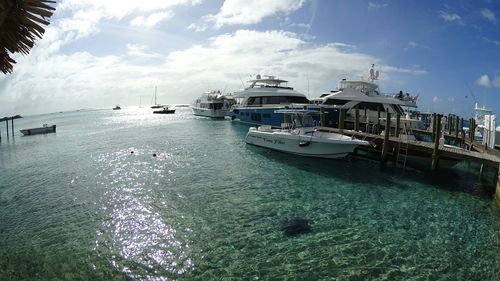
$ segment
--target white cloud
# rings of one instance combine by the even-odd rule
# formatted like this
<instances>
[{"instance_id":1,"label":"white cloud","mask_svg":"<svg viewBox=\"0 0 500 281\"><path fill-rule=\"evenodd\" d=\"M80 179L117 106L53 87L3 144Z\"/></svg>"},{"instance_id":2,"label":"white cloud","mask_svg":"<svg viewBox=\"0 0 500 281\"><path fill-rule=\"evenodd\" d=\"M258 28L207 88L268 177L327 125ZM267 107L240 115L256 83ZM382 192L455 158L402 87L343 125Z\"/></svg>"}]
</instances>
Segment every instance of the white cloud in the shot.
<instances>
[{"instance_id":1,"label":"white cloud","mask_svg":"<svg viewBox=\"0 0 500 281\"><path fill-rule=\"evenodd\" d=\"M429 47L425 45L420 44L414 41L410 41L406 44L408 45L403 49L407 51L411 49L417 49L415 48L424 49L429 49Z\"/></svg>"},{"instance_id":2,"label":"white cloud","mask_svg":"<svg viewBox=\"0 0 500 281\"><path fill-rule=\"evenodd\" d=\"M494 40L489 39L485 37L482 37L483 40L489 43L491 43L495 45L500 47L500 41Z\"/></svg>"},{"instance_id":3,"label":"white cloud","mask_svg":"<svg viewBox=\"0 0 500 281\"><path fill-rule=\"evenodd\" d=\"M490 10L486 8L481 10L481 15L488 20L494 24L497 22L495 14Z\"/></svg>"},{"instance_id":4,"label":"white cloud","mask_svg":"<svg viewBox=\"0 0 500 281\"><path fill-rule=\"evenodd\" d=\"M164 12L154 13L146 17L140 16L133 19L130 23L131 26L139 27L143 27L150 28L155 26L162 21L163 21L172 17L173 17L174 13L170 11L166 11Z\"/></svg>"},{"instance_id":5,"label":"white cloud","mask_svg":"<svg viewBox=\"0 0 500 281\"><path fill-rule=\"evenodd\" d=\"M314 45L294 33L282 31L267 31L239 30L211 38L208 42L181 50L162 55L152 52L146 45L128 44L126 55L98 56L83 51L70 54L48 53L45 49L35 48L29 56L20 57L13 74L0 78L0 85L4 86L0 100L0 111L13 114L26 112L35 113L64 110L87 107L112 107L118 103L124 106L128 104L137 104L141 93L149 95L153 86L158 85L159 92L163 93L161 102L170 103L188 103L201 93L212 88L223 88L227 86L227 92L241 89L240 76L244 79L259 73L278 76L291 81L289 85L304 93L308 90L306 75L308 75L312 97L335 87L338 79L345 78L356 79L360 77L368 77L368 69L373 62L382 73L381 80L389 81L389 73L400 73L412 75L425 74L424 70L403 68L384 64L381 60L371 55L354 51L356 46L339 43ZM9 108L1 107L9 104Z\"/></svg>"},{"instance_id":6,"label":"white cloud","mask_svg":"<svg viewBox=\"0 0 500 281\"><path fill-rule=\"evenodd\" d=\"M439 11L439 15L443 20L447 22L451 22L456 23L460 25L464 25L461 16L455 13L451 13L443 11Z\"/></svg>"},{"instance_id":7,"label":"white cloud","mask_svg":"<svg viewBox=\"0 0 500 281\"><path fill-rule=\"evenodd\" d=\"M269 0L264 2L257 0L226 0L218 13L214 15L207 15L202 19L206 22L214 24L215 28L219 28L226 25L234 25L238 24L245 25L260 23L264 18L281 13L288 14L297 10L303 6L306 1L304 0Z\"/></svg>"},{"instance_id":8,"label":"white cloud","mask_svg":"<svg viewBox=\"0 0 500 281\"><path fill-rule=\"evenodd\" d=\"M148 46L137 44L127 44L127 55L132 56L130 57L147 58L156 59L163 58L161 54L154 53L149 50Z\"/></svg>"},{"instance_id":9,"label":"white cloud","mask_svg":"<svg viewBox=\"0 0 500 281\"><path fill-rule=\"evenodd\" d=\"M476 80L476 84L480 85L481 86L489 88L492 87L496 88L500 88L500 76L495 75L492 79L486 74L485 74L481 76Z\"/></svg>"},{"instance_id":10,"label":"white cloud","mask_svg":"<svg viewBox=\"0 0 500 281\"><path fill-rule=\"evenodd\" d=\"M150 27L160 21L171 17L173 7L185 5L196 5L201 2L198 0L150 0L134 1L112 0L64 0L56 7L56 14L69 14L69 16L61 20L60 26L63 31L72 31L77 33L76 38L85 37L99 30L98 23L104 19L109 19L120 20L127 16L136 15L136 17L131 24L138 26L145 26ZM155 13L147 16L141 15L152 13Z\"/></svg>"},{"instance_id":11,"label":"white cloud","mask_svg":"<svg viewBox=\"0 0 500 281\"><path fill-rule=\"evenodd\" d=\"M477 84L484 87L489 87L491 86L491 82L488 75L486 74L484 74L476 80L476 84Z\"/></svg>"},{"instance_id":12,"label":"white cloud","mask_svg":"<svg viewBox=\"0 0 500 281\"><path fill-rule=\"evenodd\" d=\"M383 3L379 4L371 2L369 2L368 7L370 9L385 8L389 6L389 4L387 3Z\"/></svg>"}]
</instances>

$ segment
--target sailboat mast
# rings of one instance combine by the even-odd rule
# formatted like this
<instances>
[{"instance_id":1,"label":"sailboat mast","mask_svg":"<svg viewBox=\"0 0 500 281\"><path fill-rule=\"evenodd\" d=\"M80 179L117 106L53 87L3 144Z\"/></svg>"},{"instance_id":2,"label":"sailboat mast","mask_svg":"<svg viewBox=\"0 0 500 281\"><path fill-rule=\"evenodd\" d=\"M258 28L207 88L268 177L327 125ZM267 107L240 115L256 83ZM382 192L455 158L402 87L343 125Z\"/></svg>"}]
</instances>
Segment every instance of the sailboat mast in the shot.
<instances>
[{"instance_id":1,"label":"sailboat mast","mask_svg":"<svg viewBox=\"0 0 500 281\"><path fill-rule=\"evenodd\" d=\"M157 105L156 97L157 93L157 86L155 86L155 94L154 98L155 96L154 104Z\"/></svg>"}]
</instances>

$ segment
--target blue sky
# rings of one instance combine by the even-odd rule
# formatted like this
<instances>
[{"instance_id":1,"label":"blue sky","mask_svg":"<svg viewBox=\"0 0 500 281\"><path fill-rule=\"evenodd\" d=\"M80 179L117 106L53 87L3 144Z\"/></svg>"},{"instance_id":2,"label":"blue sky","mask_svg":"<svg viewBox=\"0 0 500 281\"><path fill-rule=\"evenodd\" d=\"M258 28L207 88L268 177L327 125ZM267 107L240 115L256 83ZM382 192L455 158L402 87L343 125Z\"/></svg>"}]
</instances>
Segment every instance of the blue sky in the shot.
<instances>
[{"instance_id":1,"label":"blue sky","mask_svg":"<svg viewBox=\"0 0 500 281\"><path fill-rule=\"evenodd\" d=\"M117 104L124 106L138 105L139 100L149 103L157 85L159 102L168 104L189 103L203 92L214 89L232 92L242 88L242 82L257 74L275 75L290 81L289 85L312 97L335 88L340 79L366 79L372 62L381 73L379 84L382 92L394 93L400 90L419 96L419 110L459 114L467 118L471 116L475 100L500 114L500 1L491 0L461 1L421 1L249 0L210 1L204 0L145 0L139 1L57 0L55 13L44 36L27 56L15 55L14 73L0 77L0 115L31 114L87 108L110 108Z\"/></svg>"}]
</instances>

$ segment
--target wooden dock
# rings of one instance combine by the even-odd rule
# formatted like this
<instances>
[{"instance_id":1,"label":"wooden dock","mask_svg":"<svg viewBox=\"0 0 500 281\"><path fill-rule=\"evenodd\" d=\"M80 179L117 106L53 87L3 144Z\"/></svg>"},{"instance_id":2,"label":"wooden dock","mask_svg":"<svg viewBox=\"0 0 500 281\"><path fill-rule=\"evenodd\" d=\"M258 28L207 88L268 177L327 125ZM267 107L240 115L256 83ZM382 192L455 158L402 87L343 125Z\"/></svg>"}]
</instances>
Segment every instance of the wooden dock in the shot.
<instances>
[{"instance_id":1,"label":"wooden dock","mask_svg":"<svg viewBox=\"0 0 500 281\"><path fill-rule=\"evenodd\" d=\"M14 115L16 116L6 117L0 118L0 122L1 122L5 121L6 125L6 132L7 140L9 137L9 121L11 121L11 133L13 138L14 136L14 121L15 119L24 118L20 115ZM0 131L0 143L1 141L1 129Z\"/></svg>"},{"instance_id":2,"label":"wooden dock","mask_svg":"<svg viewBox=\"0 0 500 281\"><path fill-rule=\"evenodd\" d=\"M500 162L500 157L492 150L485 153L467 150L457 147L443 146L438 148L439 150L439 157L442 158L453 159L459 161L467 161L481 164L498 169ZM402 144L407 145L408 153L411 154L418 154L431 160L435 147L434 143L419 141L406 140L405 136L398 137L390 136L388 138L388 151L393 151L397 154L397 148ZM326 127L318 127L318 130L338 133L369 141L374 144L374 149L382 153L383 144L384 144L384 135L377 135L358 131L341 129Z\"/></svg>"}]
</instances>

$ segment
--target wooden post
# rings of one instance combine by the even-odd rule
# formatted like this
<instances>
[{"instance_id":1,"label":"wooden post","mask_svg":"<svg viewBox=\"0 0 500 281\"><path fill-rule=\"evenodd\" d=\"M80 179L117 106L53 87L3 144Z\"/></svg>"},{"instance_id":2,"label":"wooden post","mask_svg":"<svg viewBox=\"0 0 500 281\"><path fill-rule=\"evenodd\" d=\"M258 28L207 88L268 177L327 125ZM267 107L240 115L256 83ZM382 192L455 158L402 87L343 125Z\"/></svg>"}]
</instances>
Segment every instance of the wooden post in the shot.
<instances>
[{"instance_id":1,"label":"wooden post","mask_svg":"<svg viewBox=\"0 0 500 281\"><path fill-rule=\"evenodd\" d=\"M499 167L497 169L495 178L496 180L496 200L500 207L500 164Z\"/></svg>"},{"instance_id":2,"label":"wooden post","mask_svg":"<svg viewBox=\"0 0 500 281\"><path fill-rule=\"evenodd\" d=\"M380 134L380 128L381 124L380 122L381 112L380 105L378 105L377 108L377 133L376 133L377 135Z\"/></svg>"},{"instance_id":3,"label":"wooden post","mask_svg":"<svg viewBox=\"0 0 500 281\"><path fill-rule=\"evenodd\" d=\"M438 167L439 157L439 143L441 127L441 115L437 115L436 122L437 125L435 129L435 134L434 147L432 155L432 171L434 172L436 171Z\"/></svg>"},{"instance_id":4,"label":"wooden post","mask_svg":"<svg viewBox=\"0 0 500 281\"><path fill-rule=\"evenodd\" d=\"M399 137L400 131L400 114L397 114L396 117L396 127L395 136L398 137Z\"/></svg>"},{"instance_id":5,"label":"wooden post","mask_svg":"<svg viewBox=\"0 0 500 281\"><path fill-rule=\"evenodd\" d=\"M11 119L11 124L12 136L14 136L14 118Z\"/></svg>"},{"instance_id":6,"label":"wooden post","mask_svg":"<svg viewBox=\"0 0 500 281\"><path fill-rule=\"evenodd\" d=\"M345 116L344 115L345 111L344 109L340 109L339 118L339 130L341 130L341 133L344 128L344 120Z\"/></svg>"},{"instance_id":7,"label":"wooden post","mask_svg":"<svg viewBox=\"0 0 500 281\"><path fill-rule=\"evenodd\" d=\"M448 114L448 117L446 119L447 122L446 122L448 125L448 134L452 135L451 134L452 130L451 130L453 127L453 118L451 118L451 114Z\"/></svg>"},{"instance_id":8,"label":"wooden post","mask_svg":"<svg viewBox=\"0 0 500 281\"><path fill-rule=\"evenodd\" d=\"M5 120L6 126L6 131L7 139L9 139L9 128L8 119Z\"/></svg>"},{"instance_id":9,"label":"wooden post","mask_svg":"<svg viewBox=\"0 0 500 281\"><path fill-rule=\"evenodd\" d=\"M360 122L359 118L360 120L359 116L360 118L359 114L359 110L357 106L356 105L355 114L355 122L354 129L355 131L359 131L359 120Z\"/></svg>"},{"instance_id":10,"label":"wooden post","mask_svg":"<svg viewBox=\"0 0 500 281\"><path fill-rule=\"evenodd\" d=\"M459 124L460 118L457 116L456 115L455 122L455 137L458 138L459 132Z\"/></svg>"},{"instance_id":11,"label":"wooden post","mask_svg":"<svg viewBox=\"0 0 500 281\"><path fill-rule=\"evenodd\" d=\"M381 158L382 162L385 162L387 157L388 147L389 143L389 139L390 121L390 115L391 115L388 111L386 114L386 121L385 125L384 138L382 151Z\"/></svg>"},{"instance_id":12,"label":"wooden post","mask_svg":"<svg viewBox=\"0 0 500 281\"><path fill-rule=\"evenodd\" d=\"M325 125L325 120L324 111L324 107L320 107L320 124L323 128Z\"/></svg>"},{"instance_id":13,"label":"wooden post","mask_svg":"<svg viewBox=\"0 0 500 281\"><path fill-rule=\"evenodd\" d=\"M465 135L463 127L463 122L464 124L463 120L464 121L462 117L460 120L460 125L461 141L461 145L462 149L464 147L465 139Z\"/></svg>"},{"instance_id":14,"label":"wooden post","mask_svg":"<svg viewBox=\"0 0 500 281\"><path fill-rule=\"evenodd\" d=\"M436 113L433 113L432 116L432 141L436 140L435 139L436 123Z\"/></svg>"}]
</instances>

